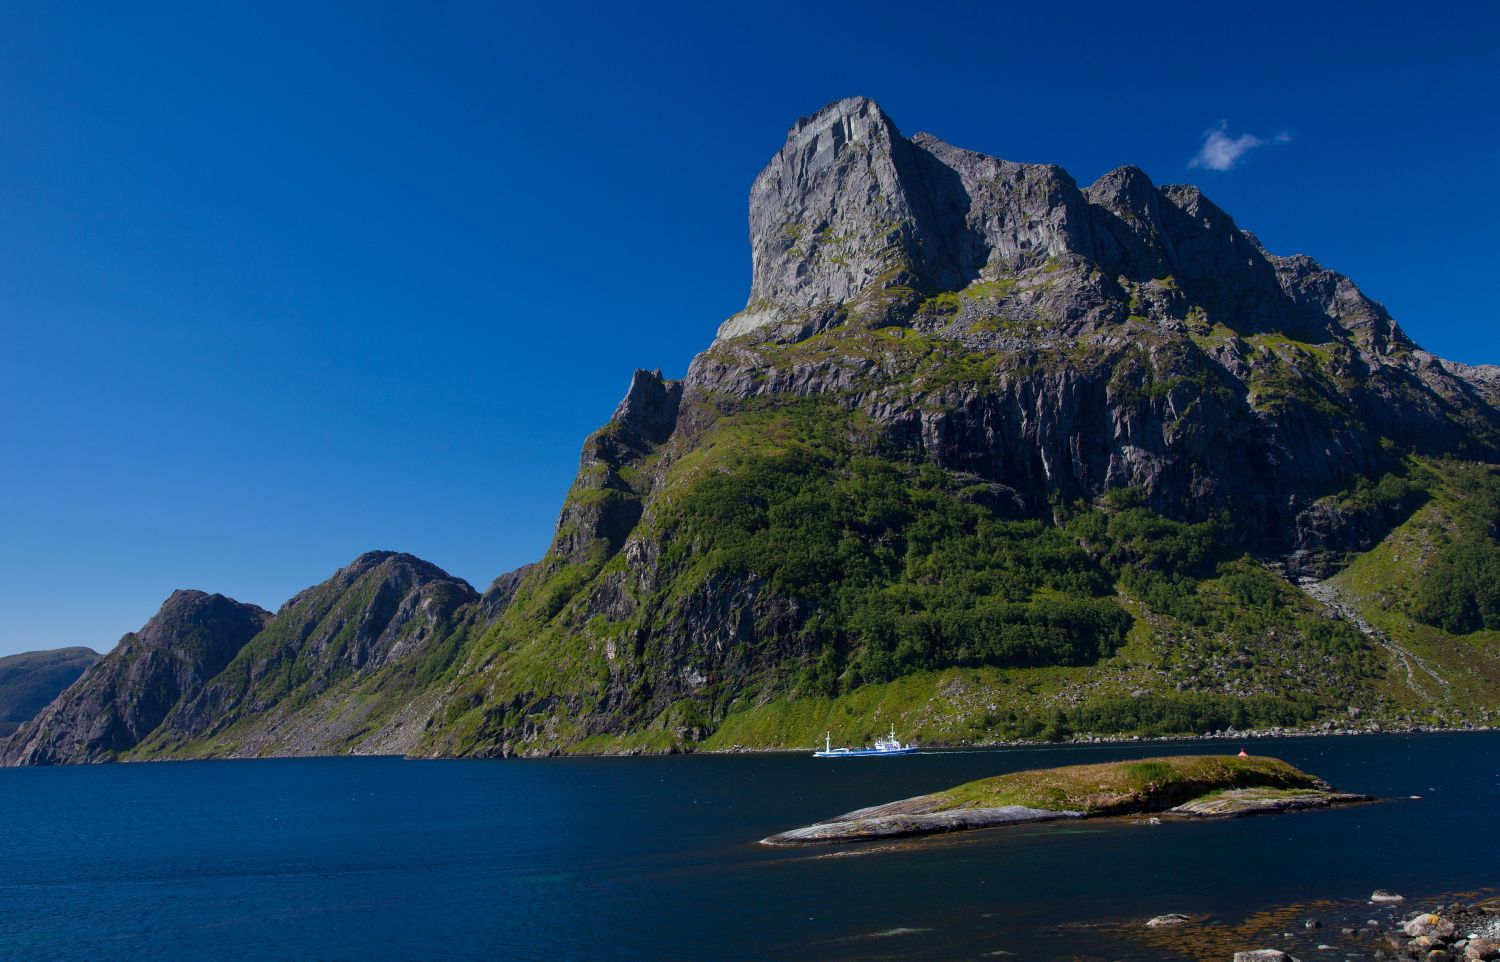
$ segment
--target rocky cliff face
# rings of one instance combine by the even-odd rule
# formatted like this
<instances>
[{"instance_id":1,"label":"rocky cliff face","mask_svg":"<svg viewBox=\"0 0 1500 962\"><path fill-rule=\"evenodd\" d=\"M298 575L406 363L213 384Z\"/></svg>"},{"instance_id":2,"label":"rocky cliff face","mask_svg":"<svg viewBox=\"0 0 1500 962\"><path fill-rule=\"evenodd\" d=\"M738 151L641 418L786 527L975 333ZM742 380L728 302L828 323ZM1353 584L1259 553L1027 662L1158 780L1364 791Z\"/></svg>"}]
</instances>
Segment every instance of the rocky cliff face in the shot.
<instances>
[{"instance_id":1,"label":"rocky cliff face","mask_svg":"<svg viewBox=\"0 0 1500 962\"><path fill-rule=\"evenodd\" d=\"M827 691L856 689L882 661L878 630L843 620L829 639L827 597L772 573L774 552L753 561L738 532L694 522L702 494L773 456L782 466L732 496L767 508L753 524L777 531L777 490L789 473L823 473L836 485L856 458L877 458L914 478L917 465L940 468L945 496L982 506L988 518L1058 522L1124 491L1152 515L1180 524L1215 523L1226 546L1284 560L1295 573L1325 576L1411 513L1420 497L1356 510L1339 497L1353 482L1402 471L1412 458L1458 457L1493 462L1500 454L1494 371L1446 363L1416 348L1385 310L1344 277L1303 256L1274 256L1193 186L1155 186L1141 170L1123 166L1082 189L1057 166L1014 163L956 148L925 133L907 139L875 103L855 97L799 121L750 191L753 280L746 309L728 320L680 382L639 371L614 419L589 440L551 552L526 581L510 613L471 654L471 679L452 693L449 716L469 708L461 742L438 730L431 750L523 751L602 739L654 727L690 742L718 729L724 719L833 673ZM912 548L903 529L864 530L852 522L837 536L864 544L866 556ZM939 644L920 665L986 664ZM875 580L901 592L909 574L888 565ZM588 668L539 673L532 659Z\"/></svg>"},{"instance_id":2,"label":"rocky cliff face","mask_svg":"<svg viewBox=\"0 0 1500 962\"><path fill-rule=\"evenodd\" d=\"M0 737L9 736L20 724L29 720L44 708L100 657L98 653L86 647L71 647L62 649L21 653L0 658Z\"/></svg>"},{"instance_id":3,"label":"rocky cliff face","mask_svg":"<svg viewBox=\"0 0 1500 962\"><path fill-rule=\"evenodd\" d=\"M1113 487L1138 485L1160 511L1201 517L1226 508L1253 515L1267 551L1291 545L1298 513L1351 478L1390 467L1392 450L1493 460L1500 444L1493 372L1440 361L1417 349L1382 308L1346 279L1303 256L1273 256L1194 187L1154 186L1138 168L1121 167L1081 190L1059 167L1010 163L953 147L925 134L906 140L873 102L851 98L798 123L751 191L751 229L755 268L749 305L721 328L717 344L694 362L683 388L690 409L703 398L829 395L879 421L890 443L953 470L968 471L1016 490L1032 512L1059 499L1095 498ZM913 349L929 355L985 357L984 372L925 372ZM902 346L848 344L862 326L920 334Z\"/></svg>"},{"instance_id":4,"label":"rocky cliff face","mask_svg":"<svg viewBox=\"0 0 1500 962\"><path fill-rule=\"evenodd\" d=\"M21 727L0 750L0 762L7 764L55 764L109 760L130 749L155 729L179 699L219 673L271 616L259 607L196 591L176 591L138 632L125 635L117 647L98 660L36 717Z\"/></svg>"}]
</instances>

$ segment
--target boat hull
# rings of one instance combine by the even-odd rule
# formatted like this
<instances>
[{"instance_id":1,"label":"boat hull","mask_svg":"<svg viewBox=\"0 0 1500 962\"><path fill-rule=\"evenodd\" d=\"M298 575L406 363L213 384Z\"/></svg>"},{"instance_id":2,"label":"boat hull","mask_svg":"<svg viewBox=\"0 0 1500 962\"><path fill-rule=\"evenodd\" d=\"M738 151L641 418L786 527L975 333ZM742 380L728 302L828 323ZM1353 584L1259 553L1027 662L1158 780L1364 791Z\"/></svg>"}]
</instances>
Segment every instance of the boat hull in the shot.
<instances>
[{"instance_id":1,"label":"boat hull","mask_svg":"<svg viewBox=\"0 0 1500 962\"><path fill-rule=\"evenodd\" d=\"M823 758L839 758L906 755L916 753L919 749L913 746L909 746L898 749L881 750L877 749L851 749L820 751L815 751L812 757Z\"/></svg>"}]
</instances>

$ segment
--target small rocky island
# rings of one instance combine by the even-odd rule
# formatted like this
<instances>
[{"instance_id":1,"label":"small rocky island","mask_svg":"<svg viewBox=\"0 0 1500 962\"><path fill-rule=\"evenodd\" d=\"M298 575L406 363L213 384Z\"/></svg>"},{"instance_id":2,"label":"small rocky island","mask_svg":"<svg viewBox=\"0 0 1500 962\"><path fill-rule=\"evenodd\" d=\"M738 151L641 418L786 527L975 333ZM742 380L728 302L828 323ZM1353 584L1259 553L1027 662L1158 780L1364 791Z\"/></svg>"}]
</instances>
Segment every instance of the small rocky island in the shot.
<instances>
[{"instance_id":1,"label":"small rocky island","mask_svg":"<svg viewBox=\"0 0 1500 962\"><path fill-rule=\"evenodd\" d=\"M1314 808L1370 800L1370 796L1335 791L1325 782L1278 759L1268 757L1203 755L1166 757L1015 772L971 782L939 792L870 807L761 839L765 845L797 845L895 838L1072 818L1155 814L1167 818L1231 817Z\"/></svg>"}]
</instances>

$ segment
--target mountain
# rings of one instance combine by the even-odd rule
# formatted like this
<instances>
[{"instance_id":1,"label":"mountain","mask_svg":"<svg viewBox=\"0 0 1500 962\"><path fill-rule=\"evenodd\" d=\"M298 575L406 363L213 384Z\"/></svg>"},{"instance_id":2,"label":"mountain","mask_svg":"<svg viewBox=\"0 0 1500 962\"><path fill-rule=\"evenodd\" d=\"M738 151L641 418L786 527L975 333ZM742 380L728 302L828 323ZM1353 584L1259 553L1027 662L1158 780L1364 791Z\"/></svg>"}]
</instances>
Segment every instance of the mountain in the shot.
<instances>
[{"instance_id":1,"label":"mountain","mask_svg":"<svg viewBox=\"0 0 1500 962\"><path fill-rule=\"evenodd\" d=\"M270 614L257 607L197 591L175 591L138 632L125 635L114 649L96 661L36 716L20 727L0 749L0 764L52 764L109 760L132 748L155 728L181 696L219 673L247 641L261 629Z\"/></svg>"},{"instance_id":2,"label":"mountain","mask_svg":"<svg viewBox=\"0 0 1500 962\"><path fill-rule=\"evenodd\" d=\"M1057 166L1014 163L956 148L924 133L907 139L874 102L850 98L798 122L749 193L753 277L748 302L679 381L640 371L610 422L588 440L550 552L525 579L507 613L469 647L465 669L419 751L498 753L806 744L827 728L854 739L886 726L944 739L1303 723L1318 719L1480 717L1500 706L1487 682L1451 699L1455 678L1497 679L1495 636L1421 635L1399 594L1415 581L1384 569L1366 599L1304 591L1300 581L1330 577L1407 523L1425 526L1428 554L1441 553L1468 494L1494 490L1500 434L1496 369L1449 364L1419 349L1379 304L1305 256L1274 256L1194 187L1154 185L1139 169L1123 167L1082 188Z\"/></svg>"},{"instance_id":3,"label":"mountain","mask_svg":"<svg viewBox=\"0 0 1500 962\"><path fill-rule=\"evenodd\" d=\"M415 743L428 719L441 681L468 631L488 624L506 605L517 575L502 576L484 596L435 566L405 553L368 551L323 582L296 595L275 614L224 597L192 591L177 591L139 633L127 636L88 673L0 749L0 764L43 764L165 757L339 754L349 752L402 753Z\"/></svg>"},{"instance_id":4,"label":"mountain","mask_svg":"<svg viewBox=\"0 0 1500 962\"><path fill-rule=\"evenodd\" d=\"M207 754L221 756L404 752L414 743L432 708L426 689L447 667L467 619L484 618L480 597L467 583L412 555L385 551L365 553L321 584L301 592L285 604L215 677L182 698L137 752L138 756Z\"/></svg>"},{"instance_id":5,"label":"mountain","mask_svg":"<svg viewBox=\"0 0 1500 962\"><path fill-rule=\"evenodd\" d=\"M212 666L172 687L120 737L101 738L139 687L121 683L117 697L89 679L120 674L113 651L0 751L7 762L392 752L430 756L791 747L864 738L889 726L927 743L1283 726L1496 723L1500 714L1500 367L1458 365L1422 351L1376 301L1304 255L1275 256L1194 187L1153 184L1141 170L1123 166L1083 188L1058 166L1008 162L900 131L874 102L854 97L800 120L750 190L750 297L678 380L639 370L609 422L588 438L546 556L498 579L484 594L413 556L373 551L290 601Z\"/></svg>"},{"instance_id":6,"label":"mountain","mask_svg":"<svg viewBox=\"0 0 1500 962\"><path fill-rule=\"evenodd\" d=\"M98 653L86 647L71 647L61 649L20 653L0 658L0 737L8 735L39 712L100 657Z\"/></svg>"}]
</instances>

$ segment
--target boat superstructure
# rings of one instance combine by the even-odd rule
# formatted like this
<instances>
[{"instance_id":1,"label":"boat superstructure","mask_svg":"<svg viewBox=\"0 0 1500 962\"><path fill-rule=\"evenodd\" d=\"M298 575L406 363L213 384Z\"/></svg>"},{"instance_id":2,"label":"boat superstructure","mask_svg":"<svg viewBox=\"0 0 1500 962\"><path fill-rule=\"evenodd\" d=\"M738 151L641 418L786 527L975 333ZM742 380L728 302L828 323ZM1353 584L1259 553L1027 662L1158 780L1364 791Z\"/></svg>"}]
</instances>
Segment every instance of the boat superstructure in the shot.
<instances>
[{"instance_id":1,"label":"boat superstructure","mask_svg":"<svg viewBox=\"0 0 1500 962\"><path fill-rule=\"evenodd\" d=\"M898 755L911 754L919 750L915 744L904 744L895 736L893 724L887 737L877 738L873 747L863 748L831 747L831 733L825 733L825 749L813 752L814 757L827 758Z\"/></svg>"}]
</instances>

